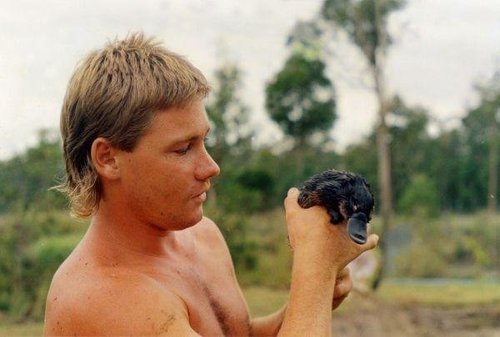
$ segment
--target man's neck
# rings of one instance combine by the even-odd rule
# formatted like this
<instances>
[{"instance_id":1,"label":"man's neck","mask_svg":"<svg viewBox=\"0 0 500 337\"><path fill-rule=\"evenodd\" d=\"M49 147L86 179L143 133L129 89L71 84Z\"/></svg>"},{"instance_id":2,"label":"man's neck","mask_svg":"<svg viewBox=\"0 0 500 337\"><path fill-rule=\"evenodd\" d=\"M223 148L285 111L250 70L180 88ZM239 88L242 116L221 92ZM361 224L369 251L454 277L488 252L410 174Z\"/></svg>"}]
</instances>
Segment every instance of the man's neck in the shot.
<instances>
[{"instance_id":1,"label":"man's neck","mask_svg":"<svg viewBox=\"0 0 500 337\"><path fill-rule=\"evenodd\" d=\"M159 257L166 257L182 249L182 238L181 231L169 231L144 222L132 216L126 212L115 212L102 204L92 219L88 234L92 236L94 241L115 248L138 254Z\"/></svg>"}]
</instances>

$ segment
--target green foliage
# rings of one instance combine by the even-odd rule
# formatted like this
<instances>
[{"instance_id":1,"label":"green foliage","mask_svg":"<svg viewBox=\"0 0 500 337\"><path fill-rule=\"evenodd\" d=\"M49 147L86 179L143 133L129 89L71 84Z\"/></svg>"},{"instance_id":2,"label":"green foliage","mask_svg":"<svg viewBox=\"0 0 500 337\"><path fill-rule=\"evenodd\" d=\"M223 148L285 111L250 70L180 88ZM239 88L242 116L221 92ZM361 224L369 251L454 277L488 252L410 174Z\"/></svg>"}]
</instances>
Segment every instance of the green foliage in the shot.
<instances>
[{"instance_id":1,"label":"green foliage","mask_svg":"<svg viewBox=\"0 0 500 337\"><path fill-rule=\"evenodd\" d=\"M22 213L14 213L0 218L0 246L2 250L0 257L0 312L8 312L11 319L17 321L29 318L42 319L44 310L46 295L54 272L67 256L82 236L87 223L76 222L67 215L59 211L50 211L32 210Z\"/></svg>"},{"instance_id":2,"label":"green foliage","mask_svg":"<svg viewBox=\"0 0 500 337\"><path fill-rule=\"evenodd\" d=\"M233 156L238 157L245 156L250 149L251 138L253 134L253 130L249 124L248 108L243 103L240 98L239 91L241 84L241 71L237 65L232 63L224 63L215 72L216 82L214 92L210 98L209 103L206 107L207 113L211 123L211 133L207 144L211 154L220 166L228 156Z\"/></svg>"},{"instance_id":3,"label":"green foliage","mask_svg":"<svg viewBox=\"0 0 500 337\"><path fill-rule=\"evenodd\" d=\"M453 235L451 239L453 243L451 257L454 263L462 265L472 265L476 267L487 269L495 266L495 261L494 257L500 253L498 242L500 236L500 232L498 228L500 221L500 215L493 217L490 222L486 213L482 212L478 212L473 215L461 216L451 220L452 224L448 226L453 228ZM477 269L472 271L477 273Z\"/></svg>"},{"instance_id":4,"label":"green foliage","mask_svg":"<svg viewBox=\"0 0 500 337\"><path fill-rule=\"evenodd\" d=\"M332 84L325 74L325 64L318 58L308 58L302 53L294 53L288 59L283 68L266 87L266 108L272 119L278 124L285 134L296 140L299 146L305 145L310 136L316 133L322 135L331 128L336 118L336 110Z\"/></svg>"},{"instance_id":5,"label":"green foliage","mask_svg":"<svg viewBox=\"0 0 500 337\"><path fill-rule=\"evenodd\" d=\"M437 187L433 180L426 176L421 174L412 176L409 184L406 188L399 202L399 208L402 213L407 215L416 216L425 219L437 217L439 210L439 197Z\"/></svg>"},{"instance_id":6,"label":"green foliage","mask_svg":"<svg viewBox=\"0 0 500 337\"><path fill-rule=\"evenodd\" d=\"M380 202L377 166L376 130L356 144L352 144L341 154L328 150L315 136L324 141L337 118L333 85L325 74L325 65L321 60L317 42L317 27L306 24L298 26L291 38L293 51L281 70L266 88L266 106L272 118L295 143L291 151L282 145L257 148L251 141L254 131L249 122L249 110L240 99L241 71L235 64L225 63L217 71L215 89L207 107L212 129L212 137L206 143L222 169L222 175L215 179L207 213L222 228L242 283L286 287L290 278L291 256L286 241L282 204L288 188L301 185L310 176L326 169L335 168L357 172L368 180L376 196L376 206ZM391 156L394 197L400 217L393 236L391 260L397 264L392 276L417 277L477 277L493 271L499 258L498 237L499 215L488 217L480 211L486 207L492 173L500 171L499 163L488 172L500 133L490 132L499 122L498 111L500 93L497 74L492 81L479 89L480 102L468 111L459 128L448 130L441 126L437 134L431 136L428 131L433 122L430 112L418 106L410 106L397 96L390 102L389 119ZM84 233L87 223L77 222L60 211L66 204L66 198L50 189L64 173L59 141L49 131L41 131L37 144L21 154L0 163L0 316L6 313L15 320L42 317L46 293L53 273ZM375 26L375 1L336 1L325 0L322 11L324 18L343 28L373 64L381 41ZM404 1L384 1L378 10L384 27L389 14L403 5ZM357 26L356 20L361 20L363 25Z\"/></svg>"},{"instance_id":7,"label":"green foliage","mask_svg":"<svg viewBox=\"0 0 500 337\"><path fill-rule=\"evenodd\" d=\"M219 209L229 213L249 214L250 213L267 209L272 206L269 201L274 193L274 184L272 162L277 159L272 156L268 158L272 161L268 162L269 166L261 165L252 158L259 156L260 152L255 152L252 157L244 158L228 156L221 166L222 175L214 180L214 190L211 195L215 194L215 201ZM241 208L244 204L244 209Z\"/></svg>"},{"instance_id":8,"label":"green foliage","mask_svg":"<svg viewBox=\"0 0 500 337\"><path fill-rule=\"evenodd\" d=\"M425 170L428 176L434 177L438 187L440 199L440 208L444 210L450 210L463 211L467 209L468 202L465 202L463 196L463 180L461 172L465 166L463 135L457 130L445 131L435 139L430 140L428 147L430 150L430 158L428 162L428 166Z\"/></svg>"},{"instance_id":9,"label":"green foliage","mask_svg":"<svg viewBox=\"0 0 500 337\"><path fill-rule=\"evenodd\" d=\"M256 247L258 259L258 267L251 270L239 270L238 276L241 283L246 286L253 285L259 285L277 288L285 288L289 287L291 269L292 257L290 249L287 242L287 234L283 211L280 206L280 208L252 215L248 217L248 237L256 243Z\"/></svg>"},{"instance_id":10,"label":"green foliage","mask_svg":"<svg viewBox=\"0 0 500 337\"><path fill-rule=\"evenodd\" d=\"M344 30L352 41L365 55L370 64L376 65L376 54L381 45L382 34L388 35L386 31L388 16L393 12L401 8L405 5L406 1L402 0L387 0L383 1L365 0L325 0L321 9L321 14L324 19L333 23ZM391 42L387 37L385 43ZM382 31L378 31L381 27Z\"/></svg>"},{"instance_id":11,"label":"green foliage","mask_svg":"<svg viewBox=\"0 0 500 337\"><path fill-rule=\"evenodd\" d=\"M56 185L63 174L63 167L62 154L59 140L55 137L47 130L42 130L39 134L39 139L37 145L27 150L24 154L18 155L6 161L0 163L0 213L4 213L11 210L25 210L29 208L52 209L61 209L66 203L65 198L59 193L48 189Z\"/></svg>"},{"instance_id":12,"label":"green foliage","mask_svg":"<svg viewBox=\"0 0 500 337\"><path fill-rule=\"evenodd\" d=\"M224 213L219 211L219 209L211 209L206 212L210 218L216 222L221 230L227 242L235 266L238 271L253 270L257 268L258 266L257 242L250 238L248 234L249 230L249 224L246 218L239 216L234 213Z\"/></svg>"},{"instance_id":13,"label":"green foliage","mask_svg":"<svg viewBox=\"0 0 500 337\"><path fill-rule=\"evenodd\" d=\"M436 306L443 308L450 306L469 307L477 305L484 308L487 305L497 305L500 301L500 284L497 282L488 282L483 280L475 281L470 281L450 280L446 282L423 282L419 280L396 280L385 282L382 286L379 293L380 298L384 299L391 302L405 303L412 307L422 304Z\"/></svg>"},{"instance_id":14,"label":"green foliage","mask_svg":"<svg viewBox=\"0 0 500 337\"><path fill-rule=\"evenodd\" d=\"M473 212L485 208L487 204L489 174L488 169L491 154L489 154L492 140L487 131L492 122L491 115L478 108L471 109L465 118L461 128L446 131L442 129L438 135L432 137L428 131L431 120L429 111L417 106L409 106L397 96L391 101L390 112L391 156L394 198L398 212L408 213L407 201L401 200L408 198L408 188L415 176L424 176L431 180L438 197L429 199L436 203L437 209L430 212L442 211ZM341 156L341 167L360 173L370 182L375 195L379 195L376 169L378 161L374 129L370 135L358 143L350 145ZM497 163L497 170L492 172L500 172L500 163ZM497 134L497 141L500 141L500 134ZM500 182L496 181L499 189Z\"/></svg>"},{"instance_id":15,"label":"green foliage","mask_svg":"<svg viewBox=\"0 0 500 337\"><path fill-rule=\"evenodd\" d=\"M369 182L372 193L376 196L380 195L379 190L377 167L378 162L375 135L372 135L359 143L350 145L340 158L341 162L339 167L346 170L354 172L361 175ZM375 207L378 210L378 200L376 200Z\"/></svg>"},{"instance_id":16,"label":"green foliage","mask_svg":"<svg viewBox=\"0 0 500 337\"><path fill-rule=\"evenodd\" d=\"M497 70L489 81L483 85L478 87L478 92L481 98L479 104L470 110L467 116L463 119L464 133L464 139L469 150L466 154L469 160L466 163L466 176L464 190L473 191L474 195L470 199L470 204L476 207L481 207L486 204L492 213L496 212L498 201L498 192L500 189L500 181L499 177L500 165L500 132L498 132L500 121L500 69ZM474 170L478 167L489 168L476 171Z\"/></svg>"},{"instance_id":17,"label":"green foliage","mask_svg":"<svg viewBox=\"0 0 500 337\"><path fill-rule=\"evenodd\" d=\"M425 278L430 278L449 277L447 265L447 260L445 254L440 246L421 242L413 242L412 245L399 255L396 258L397 273L406 277Z\"/></svg>"},{"instance_id":18,"label":"green foliage","mask_svg":"<svg viewBox=\"0 0 500 337\"><path fill-rule=\"evenodd\" d=\"M67 234L63 235L53 236L49 238L43 237L28 248L27 255L28 259L32 261L37 267L41 271L49 270L51 275L55 270L70 253L80 240L82 236L79 234Z\"/></svg>"},{"instance_id":19,"label":"green foliage","mask_svg":"<svg viewBox=\"0 0 500 337\"><path fill-rule=\"evenodd\" d=\"M248 159L251 155L251 139L253 132L248 120L248 108L242 103L238 92L241 85L241 72L236 64L226 62L217 69L215 75L216 79L215 90L206 108L211 124L211 134L207 144L209 151L221 168L223 175L215 180L210 202L211 206L207 213L221 226L237 269L248 270L256 268L258 263L255 243L246 236L248 225L243 215L266 207L267 195L272 194L272 181L267 171L261 168L250 165Z\"/></svg>"},{"instance_id":20,"label":"green foliage","mask_svg":"<svg viewBox=\"0 0 500 337\"><path fill-rule=\"evenodd\" d=\"M500 216L496 216L491 222L487 221L486 213L479 212L469 215L451 214L445 213L434 219L428 219L418 216L409 217L404 220L410 227L412 231L411 241L406 245L400 246L395 255L396 268L393 276L402 277L437 277L470 278L485 277L495 272L495 257L498 253L498 237L500 233L496 227L500 221Z\"/></svg>"},{"instance_id":21,"label":"green foliage","mask_svg":"<svg viewBox=\"0 0 500 337\"><path fill-rule=\"evenodd\" d=\"M417 174L421 174L426 175L426 169L431 161L429 142L431 138L427 132L430 118L428 113L424 108L417 106L408 106L400 97L396 96L392 100L390 105L391 121L390 126L391 142L392 166L394 186L394 193L397 199L403 195L411 177Z\"/></svg>"}]
</instances>

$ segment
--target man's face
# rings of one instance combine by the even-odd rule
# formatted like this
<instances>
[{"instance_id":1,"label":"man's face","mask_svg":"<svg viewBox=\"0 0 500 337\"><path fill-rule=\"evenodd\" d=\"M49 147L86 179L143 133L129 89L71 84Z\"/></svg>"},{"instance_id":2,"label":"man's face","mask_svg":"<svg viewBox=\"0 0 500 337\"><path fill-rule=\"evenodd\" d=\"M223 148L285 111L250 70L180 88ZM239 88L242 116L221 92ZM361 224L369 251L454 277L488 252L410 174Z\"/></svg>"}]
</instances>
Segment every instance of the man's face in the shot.
<instances>
[{"instance_id":1,"label":"man's face","mask_svg":"<svg viewBox=\"0 0 500 337\"><path fill-rule=\"evenodd\" d=\"M149 128L141 138L132 152L124 152L120 154L120 182L123 188L123 195L125 204L140 221L166 229L182 229L193 225L202 219L203 212L202 205L206 198L206 193L210 186L210 178L218 175L221 170L206 151L204 142L209 130L209 124L203 103L200 99L180 108L175 107L156 113Z\"/></svg>"}]
</instances>

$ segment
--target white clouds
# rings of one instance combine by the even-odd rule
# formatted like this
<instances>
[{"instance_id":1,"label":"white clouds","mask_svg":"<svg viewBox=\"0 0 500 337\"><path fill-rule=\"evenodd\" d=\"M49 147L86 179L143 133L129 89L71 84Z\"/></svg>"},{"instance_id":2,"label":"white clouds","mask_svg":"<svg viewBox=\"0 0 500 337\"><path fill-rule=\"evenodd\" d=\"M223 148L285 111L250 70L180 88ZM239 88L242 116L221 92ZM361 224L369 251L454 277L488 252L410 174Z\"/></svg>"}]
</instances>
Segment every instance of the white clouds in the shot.
<instances>
[{"instance_id":1,"label":"white clouds","mask_svg":"<svg viewBox=\"0 0 500 337\"><path fill-rule=\"evenodd\" d=\"M101 46L106 40L138 30L157 36L168 47L186 56L211 78L216 65L218 50L223 46L229 57L242 67L245 83L243 91L246 101L254 111L255 123L260 126L265 125L264 100L264 83L279 70L288 52L284 45L287 34L298 19L308 19L318 11L321 0L254 0L250 1L228 0L83 0L77 1L49 0L13 0L0 3L0 159L22 149L40 127L57 127L60 107L66 84L77 61L91 49ZM388 75L392 89L399 92L412 103L422 103L443 116L455 113L473 96L471 89L472 82L492 71L495 55L500 55L500 3L496 0L471 1L467 0L413 0L407 8L395 15L393 25L397 28L404 26L397 34L398 42L390 53ZM342 78L332 78L337 85L340 118L334 134L339 143L346 144L369 130L374 121L375 101L368 91L350 84ZM351 66L356 67L357 61L348 59L340 66L353 73ZM274 133L273 128L263 128L268 136ZM350 53L341 51L337 54L350 57Z\"/></svg>"},{"instance_id":2,"label":"white clouds","mask_svg":"<svg viewBox=\"0 0 500 337\"><path fill-rule=\"evenodd\" d=\"M411 101L426 105L443 118L463 113L463 105L474 98L472 83L493 73L495 58L500 57L500 3L495 0L482 1L450 0L434 1L424 0L412 2L410 6L396 16L395 21L406 22L406 32L400 33L401 37L391 53L388 75L393 89L395 88Z\"/></svg>"}]
</instances>

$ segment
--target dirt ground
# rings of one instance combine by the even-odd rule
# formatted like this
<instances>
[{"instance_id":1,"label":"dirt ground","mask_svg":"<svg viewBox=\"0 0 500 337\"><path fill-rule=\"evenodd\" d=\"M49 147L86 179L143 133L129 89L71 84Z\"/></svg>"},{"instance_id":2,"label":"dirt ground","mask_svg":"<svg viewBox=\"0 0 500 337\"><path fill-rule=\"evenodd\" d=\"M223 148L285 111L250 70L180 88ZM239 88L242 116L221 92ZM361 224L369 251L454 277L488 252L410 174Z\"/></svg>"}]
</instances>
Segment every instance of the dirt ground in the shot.
<instances>
[{"instance_id":1,"label":"dirt ground","mask_svg":"<svg viewBox=\"0 0 500 337\"><path fill-rule=\"evenodd\" d=\"M362 298L354 294L347 304L347 309L336 314L333 319L333 328L334 336L353 337L432 337L436 336L471 337L500 337L500 304L491 304L478 306L442 307L405 304L396 304L384 302L376 298Z\"/></svg>"}]
</instances>

